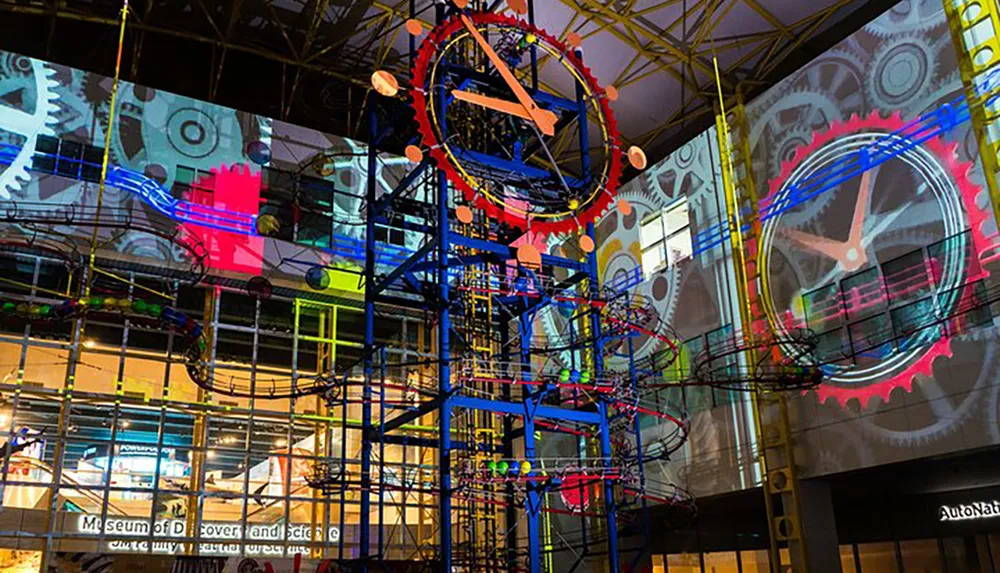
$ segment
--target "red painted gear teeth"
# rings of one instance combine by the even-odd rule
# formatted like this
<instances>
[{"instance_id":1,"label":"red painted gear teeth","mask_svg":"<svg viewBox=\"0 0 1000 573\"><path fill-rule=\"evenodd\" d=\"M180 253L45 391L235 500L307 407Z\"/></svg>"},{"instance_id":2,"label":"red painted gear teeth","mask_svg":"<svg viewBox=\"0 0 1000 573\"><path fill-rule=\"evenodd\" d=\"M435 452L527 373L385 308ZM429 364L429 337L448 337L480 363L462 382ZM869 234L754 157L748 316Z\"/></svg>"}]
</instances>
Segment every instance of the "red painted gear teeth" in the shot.
<instances>
[{"instance_id":1,"label":"red painted gear teeth","mask_svg":"<svg viewBox=\"0 0 1000 573\"><path fill-rule=\"evenodd\" d=\"M484 211L487 216L521 228L528 228L528 218L514 213L497 205L475 191L458 173L448 159L434 133L427 112L427 100L425 89L427 78L427 69L439 43L463 26L459 18L452 18L434 29L422 42L411 70L413 88L411 102L424 146L428 148L432 157L448 178L470 203ZM607 125L609 150L607 180L604 188L584 211L556 221L533 218L530 224L532 231L543 235L565 233L578 230L581 226L579 221L594 222L606 210L616 196L622 169L622 159L619 152L620 142L617 124L606 98L596 98ZM583 65L582 60L561 41L535 26L503 14L489 13L478 13L468 16L474 24L494 24L519 28L540 37L566 55L566 59L574 66L595 94L604 92L589 68Z\"/></svg>"},{"instance_id":2,"label":"red painted gear teeth","mask_svg":"<svg viewBox=\"0 0 1000 573\"><path fill-rule=\"evenodd\" d=\"M863 386L835 386L825 383L813 389L821 403L833 398L844 408L850 399L857 399L863 409L867 407L873 397L879 396L885 403L889 400L892 390L900 388L907 392L912 392L915 375L932 376L933 364L939 357L952 357L951 338L942 338L931 345L921 357L899 374L894 377ZM988 214L978 207L976 198L982 190L967 177L973 164L959 161L956 152L958 144L946 142L939 136L923 142L922 146L931 151L953 177L953 182L959 191L969 224L973 248L978 255L982 253L989 244L982 227L988 220ZM873 129L890 133L904 128L907 124L898 112L885 118L874 111L865 118L853 114L846 122L833 122L826 131L815 133L809 144L799 147L791 159L782 163L781 174L769 182L768 198L776 197L795 169L805 158L826 144L847 134L867 129ZM979 269L980 274L970 278L980 278L986 275L986 270Z\"/></svg>"}]
</instances>

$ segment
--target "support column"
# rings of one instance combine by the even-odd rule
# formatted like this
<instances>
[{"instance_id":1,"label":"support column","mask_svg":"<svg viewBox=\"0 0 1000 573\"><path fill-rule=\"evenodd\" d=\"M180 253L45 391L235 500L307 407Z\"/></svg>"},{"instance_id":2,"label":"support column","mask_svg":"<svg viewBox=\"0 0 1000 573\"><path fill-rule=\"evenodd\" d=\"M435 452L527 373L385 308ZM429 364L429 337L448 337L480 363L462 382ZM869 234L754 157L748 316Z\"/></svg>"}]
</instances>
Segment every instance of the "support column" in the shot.
<instances>
[{"instance_id":1,"label":"support column","mask_svg":"<svg viewBox=\"0 0 1000 573\"><path fill-rule=\"evenodd\" d=\"M361 488L359 526L359 555L361 573L368 572L368 558L370 554L371 486L371 456L372 450L371 429L372 411L371 407L374 352L374 303L376 294L375 269L377 262L375 224L377 149L378 124L376 111L377 96L373 94L368 105L369 136L367 154L366 225L366 253L364 302L365 306L365 328L363 364L364 376L362 395L361 460ZM346 408L343 416L347 416ZM346 434L342 439L346 442Z\"/></svg>"},{"instance_id":2,"label":"support column","mask_svg":"<svg viewBox=\"0 0 1000 573\"><path fill-rule=\"evenodd\" d=\"M439 396L450 396L444 399L439 410L439 465L438 470L440 474L439 519L440 535L441 571L450 573L452 569L451 492L451 417L452 399L450 395L452 390L450 368L450 308L449 270L447 264L449 248L449 233L448 182L444 171L439 171L437 175L438 181L438 230L437 267L439 322L438 327L438 368Z\"/></svg>"},{"instance_id":3,"label":"support column","mask_svg":"<svg viewBox=\"0 0 1000 573\"><path fill-rule=\"evenodd\" d=\"M809 549L806 568L799 568L812 573L842 573L838 537L835 518L833 500L829 483L817 480L799 480L799 501L801 513L801 523Z\"/></svg>"}]
</instances>

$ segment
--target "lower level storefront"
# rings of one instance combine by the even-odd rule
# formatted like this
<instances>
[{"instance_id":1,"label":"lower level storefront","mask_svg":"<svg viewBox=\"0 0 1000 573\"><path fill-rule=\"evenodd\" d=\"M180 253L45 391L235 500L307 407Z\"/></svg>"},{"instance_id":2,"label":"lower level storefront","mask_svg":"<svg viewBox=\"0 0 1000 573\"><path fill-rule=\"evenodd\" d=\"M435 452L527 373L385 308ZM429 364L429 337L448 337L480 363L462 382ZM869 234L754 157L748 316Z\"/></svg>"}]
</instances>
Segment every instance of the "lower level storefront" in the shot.
<instances>
[{"instance_id":1,"label":"lower level storefront","mask_svg":"<svg viewBox=\"0 0 1000 573\"><path fill-rule=\"evenodd\" d=\"M832 476L822 482L831 495L840 563L831 563L826 571L853 573L1000 573L1000 451L992 449L959 456L920 460ZM654 512L652 531L662 531L651 540L653 573L765 573L769 571L766 516L762 492L756 489L699 500L699 515L696 520L668 533L662 523L670 518L662 512ZM781 560L787 563L787 551Z\"/></svg>"}]
</instances>

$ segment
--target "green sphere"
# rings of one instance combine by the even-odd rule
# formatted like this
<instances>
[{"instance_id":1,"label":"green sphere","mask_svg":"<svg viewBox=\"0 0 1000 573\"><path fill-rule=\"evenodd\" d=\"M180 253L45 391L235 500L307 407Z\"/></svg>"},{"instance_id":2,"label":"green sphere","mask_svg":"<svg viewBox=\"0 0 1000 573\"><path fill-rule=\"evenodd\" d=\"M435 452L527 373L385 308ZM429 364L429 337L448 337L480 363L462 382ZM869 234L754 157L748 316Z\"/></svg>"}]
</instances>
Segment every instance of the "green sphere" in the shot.
<instances>
[{"instance_id":1,"label":"green sphere","mask_svg":"<svg viewBox=\"0 0 1000 573\"><path fill-rule=\"evenodd\" d=\"M570 370L565 368L560 371L559 375L559 379L560 383L567 383L570 378Z\"/></svg>"},{"instance_id":2,"label":"green sphere","mask_svg":"<svg viewBox=\"0 0 1000 573\"><path fill-rule=\"evenodd\" d=\"M43 316L49 316L51 313L52 309L51 305L41 305L38 310L40 315Z\"/></svg>"},{"instance_id":3,"label":"green sphere","mask_svg":"<svg viewBox=\"0 0 1000 573\"><path fill-rule=\"evenodd\" d=\"M101 297L94 297L88 300L90 308L98 308L102 306L105 300Z\"/></svg>"},{"instance_id":4,"label":"green sphere","mask_svg":"<svg viewBox=\"0 0 1000 573\"><path fill-rule=\"evenodd\" d=\"M590 374L589 370L584 370L583 372L582 370L580 377L580 381L582 384L586 384L590 382L591 378L591 374Z\"/></svg>"},{"instance_id":5,"label":"green sphere","mask_svg":"<svg viewBox=\"0 0 1000 573\"><path fill-rule=\"evenodd\" d=\"M148 306L148 311L149 315L155 317L159 317L162 313L162 307L158 304L154 303L149 305Z\"/></svg>"},{"instance_id":6,"label":"green sphere","mask_svg":"<svg viewBox=\"0 0 1000 573\"><path fill-rule=\"evenodd\" d=\"M132 303L132 307L135 312L142 314L146 313L148 307L146 302L141 299L137 299Z\"/></svg>"},{"instance_id":7,"label":"green sphere","mask_svg":"<svg viewBox=\"0 0 1000 573\"><path fill-rule=\"evenodd\" d=\"M498 463L494 460L490 460L487 464L487 468L490 472L494 474L496 473L498 468L497 469Z\"/></svg>"},{"instance_id":8,"label":"green sphere","mask_svg":"<svg viewBox=\"0 0 1000 573\"><path fill-rule=\"evenodd\" d=\"M507 473L509 469L509 465L507 461L501 461L497 463L497 471L501 474L505 474Z\"/></svg>"},{"instance_id":9,"label":"green sphere","mask_svg":"<svg viewBox=\"0 0 1000 573\"><path fill-rule=\"evenodd\" d=\"M4 302L2 308L3 312L10 313L14 312L16 307L15 303L11 302L7 301L9 302Z\"/></svg>"}]
</instances>

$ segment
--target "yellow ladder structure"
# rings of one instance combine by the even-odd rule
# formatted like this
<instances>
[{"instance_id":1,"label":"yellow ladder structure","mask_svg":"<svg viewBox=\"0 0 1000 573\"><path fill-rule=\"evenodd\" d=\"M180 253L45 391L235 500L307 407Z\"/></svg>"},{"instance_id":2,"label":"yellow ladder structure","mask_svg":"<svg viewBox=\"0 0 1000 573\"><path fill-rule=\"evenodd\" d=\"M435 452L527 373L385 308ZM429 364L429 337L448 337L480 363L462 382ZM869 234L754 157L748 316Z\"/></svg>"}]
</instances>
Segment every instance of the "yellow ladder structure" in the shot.
<instances>
[{"instance_id":1,"label":"yellow ladder structure","mask_svg":"<svg viewBox=\"0 0 1000 573\"><path fill-rule=\"evenodd\" d=\"M1000 216L1000 157L1000 77L1000 8L995 0L943 0L946 14L956 52L971 116L971 123L978 143L994 214Z\"/></svg>"},{"instance_id":2,"label":"yellow ladder structure","mask_svg":"<svg viewBox=\"0 0 1000 573\"><path fill-rule=\"evenodd\" d=\"M494 330L493 309L492 276L485 267L466 267L464 280L469 289L464 297L468 303L465 309L464 322L467 342L475 357L471 374L478 379L491 379L497 374L492 358L497 355L498 347L492 336ZM472 537L477 543L475 550L498 570L504 567L502 562L505 557L505 526L503 506L495 503L481 503L471 502ZM496 416L490 412L475 410L468 412L471 427L466 429L465 434L475 447L472 460L476 467L483 467L494 458L494 453L502 438L502 428ZM489 240L487 224L479 219L477 214L477 219L463 226L463 234L472 238ZM483 495L492 500L501 500L504 494L502 485L483 486ZM495 382L480 382L472 385L471 389L492 395L497 390Z\"/></svg>"},{"instance_id":3,"label":"yellow ladder structure","mask_svg":"<svg viewBox=\"0 0 1000 573\"><path fill-rule=\"evenodd\" d=\"M758 269L766 268L763 258L768 255L760 246L760 225L757 188L754 179L748 124L742 94L738 88L733 107L727 111L720 84L716 123L726 207L726 220L732 252L743 343L753 348L754 339L771 331L760 301ZM756 454L768 516L770 569L772 573L808 573L807 549L802 527L798 472L796 465L790 425L788 400L784 393L754 389L751 395L757 444ZM790 563L782 563L782 545L787 546ZM758 356L747 356L741 358L756 362Z\"/></svg>"}]
</instances>

